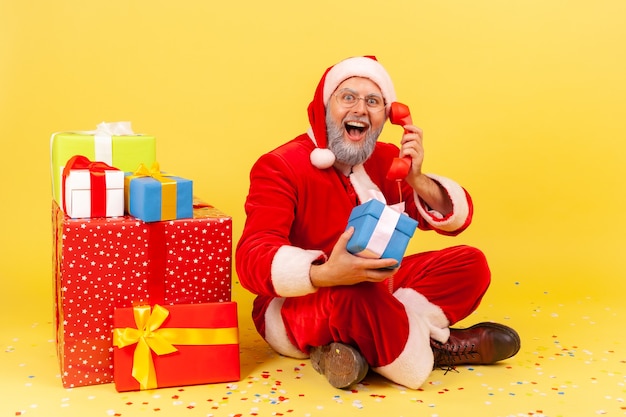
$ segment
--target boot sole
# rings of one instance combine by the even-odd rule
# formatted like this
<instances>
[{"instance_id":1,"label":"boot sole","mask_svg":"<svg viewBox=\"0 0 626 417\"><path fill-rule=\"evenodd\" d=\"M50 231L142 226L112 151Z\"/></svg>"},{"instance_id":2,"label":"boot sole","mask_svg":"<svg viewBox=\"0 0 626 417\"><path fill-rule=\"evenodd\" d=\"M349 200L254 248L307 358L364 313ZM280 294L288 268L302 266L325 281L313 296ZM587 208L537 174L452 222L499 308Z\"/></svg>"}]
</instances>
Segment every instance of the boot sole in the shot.
<instances>
[{"instance_id":1,"label":"boot sole","mask_svg":"<svg viewBox=\"0 0 626 417\"><path fill-rule=\"evenodd\" d=\"M355 349L351 346L335 342L325 346L316 347L311 350L310 358L313 368L319 373L325 376L330 384L335 388L344 389L363 380L367 374L369 367L362 355Z\"/></svg>"}]
</instances>

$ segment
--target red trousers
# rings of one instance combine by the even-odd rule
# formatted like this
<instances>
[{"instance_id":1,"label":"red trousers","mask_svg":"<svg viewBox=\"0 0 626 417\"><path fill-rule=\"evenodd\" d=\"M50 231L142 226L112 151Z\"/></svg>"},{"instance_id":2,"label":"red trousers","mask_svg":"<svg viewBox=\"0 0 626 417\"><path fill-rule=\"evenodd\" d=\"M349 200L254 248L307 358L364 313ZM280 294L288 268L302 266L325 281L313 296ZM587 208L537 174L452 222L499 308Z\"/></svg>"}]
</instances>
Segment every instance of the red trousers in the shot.
<instances>
[{"instance_id":1,"label":"red trousers","mask_svg":"<svg viewBox=\"0 0 626 417\"><path fill-rule=\"evenodd\" d=\"M306 354L312 346L322 346L334 341L346 343L357 347L371 366L376 367L387 365L396 359L404 349L409 333L409 326L405 306L394 297L393 292L400 288L410 288L422 295L431 303L442 310L451 325L466 317L477 308L490 283L490 271L483 253L477 249L467 246L457 246L441 250L421 253L405 257L398 271L390 280L380 283L363 283L351 286L321 288L315 293L300 297L287 298L284 302L281 312L287 335L294 346ZM272 298L259 297L254 302L253 318L260 333L264 337L265 324L264 313Z\"/></svg>"}]
</instances>

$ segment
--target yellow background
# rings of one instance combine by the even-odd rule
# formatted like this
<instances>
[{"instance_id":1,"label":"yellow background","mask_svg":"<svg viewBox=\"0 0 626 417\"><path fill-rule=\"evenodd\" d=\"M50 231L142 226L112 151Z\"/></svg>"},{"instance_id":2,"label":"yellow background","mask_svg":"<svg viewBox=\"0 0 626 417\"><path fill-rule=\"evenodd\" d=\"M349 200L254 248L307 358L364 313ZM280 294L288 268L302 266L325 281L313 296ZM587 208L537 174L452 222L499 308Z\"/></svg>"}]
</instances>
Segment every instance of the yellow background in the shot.
<instances>
[{"instance_id":1,"label":"yellow background","mask_svg":"<svg viewBox=\"0 0 626 417\"><path fill-rule=\"evenodd\" d=\"M55 131L92 129L101 121L131 120L135 131L157 137L157 156L164 170L194 180L195 193L234 218L234 245L244 224L243 204L247 192L249 168L259 155L307 129L306 107L324 70L345 56L375 54L393 77L399 100L411 105L414 121L425 130L426 170L455 178L471 192L476 208L474 224L462 236L452 239L419 232L410 244L412 252L466 242L484 249L491 263L494 281L487 300L504 305L531 302L549 293L554 300L590 298L617 305L626 289L624 251L625 218L626 110L626 2L620 1L481 0L477 1L321 0L313 2L275 1L47 1L0 0L0 165L3 171L1 217L0 304L11 320L2 319L4 329L27 325L51 307L51 257L49 137ZM249 295L236 286L234 295L243 317L249 316ZM384 141L399 141L401 129L388 125L383 134Z\"/></svg>"},{"instance_id":2,"label":"yellow background","mask_svg":"<svg viewBox=\"0 0 626 417\"><path fill-rule=\"evenodd\" d=\"M268 406L269 415L308 407L310 415L345 415L355 398L364 403L363 415L411 411L423 415L456 415L468 412L466 404L481 415L588 415L624 413L624 335L621 329L626 272L624 257L626 150L626 2L619 0L457 0L320 0L314 1L110 0L0 0L0 165L3 175L0 214L0 334L1 354L0 401L14 416L18 409L36 415L105 415L95 409L130 411L165 407L172 395L198 403L197 412L208 407L206 397L221 398L220 410L255 409L247 397L278 377L292 402ZM520 331L523 351L504 365L463 371L450 377L434 371L424 391L405 393L370 376L370 387L357 393L333 391L306 365L300 373L291 360L277 358L254 333L250 321L250 295L235 283L233 297L239 304L242 345L242 381L229 406L224 393L233 387L216 385L121 395L108 385L62 390L50 331L52 318L49 140L53 131L93 129L101 121L130 120L135 130L157 136L157 157L165 170L194 180L195 193L233 217L235 245L243 226L249 169L258 156L307 129L306 107L324 70L344 57L374 53L393 77L399 99L411 106L414 121L425 130L426 169L458 180L473 196L476 209L473 226L456 239L419 232L411 243L410 252L463 243L478 246L489 256L494 282L478 312L467 320L503 320ZM398 142L402 129L388 125L381 140ZM387 400L368 395L383 392Z\"/></svg>"}]
</instances>

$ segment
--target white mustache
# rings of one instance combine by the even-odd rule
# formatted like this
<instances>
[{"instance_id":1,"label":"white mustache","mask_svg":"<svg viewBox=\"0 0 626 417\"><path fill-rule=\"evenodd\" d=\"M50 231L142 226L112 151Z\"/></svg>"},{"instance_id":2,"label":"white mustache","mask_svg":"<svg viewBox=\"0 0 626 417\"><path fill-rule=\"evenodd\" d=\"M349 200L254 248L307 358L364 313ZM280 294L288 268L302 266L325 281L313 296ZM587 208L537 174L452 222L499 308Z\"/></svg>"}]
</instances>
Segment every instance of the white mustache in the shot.
<instances>
[{"instance_id":1,"label":"white mustache","mask_svg":"<svg viewBox=\"0 0 626 417\"><path fill-rule=\"evenodd\" d=\"M369 117L365 116L346 116L342 121L344 124L350 122L360 122L365 123L369 126L371 125L369 119Z\"/></svg>"}]
</instances>

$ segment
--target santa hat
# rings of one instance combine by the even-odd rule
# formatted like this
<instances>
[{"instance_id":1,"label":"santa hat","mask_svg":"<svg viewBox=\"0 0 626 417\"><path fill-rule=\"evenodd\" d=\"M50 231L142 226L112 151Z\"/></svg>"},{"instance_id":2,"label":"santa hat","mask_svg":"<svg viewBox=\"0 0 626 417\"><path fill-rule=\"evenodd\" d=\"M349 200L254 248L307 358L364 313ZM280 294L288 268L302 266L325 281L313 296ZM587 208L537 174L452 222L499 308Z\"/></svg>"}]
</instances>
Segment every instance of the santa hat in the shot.
<instances>
[{"instance_id":1,"label":"santa hat","mask_svg":"<svg viewBox=\"0 0 626 417\"><path fill-rule=\"evenodd\" d=\"M396 101L396 94L389 74L374 56L364 56L348 58L327 69L316 89L314 97L308 108L309 119L311 126L309 133L317 147L312 151L310 158L313 165L321 170L331 167L335 161L335 156L327 147L326 114L326 107L331 96L339 85L345 80L352 77L365 77L376 83L381 90L383 97L387 105L386 112L390 103Z\"/></svg>"}]
</instances>

